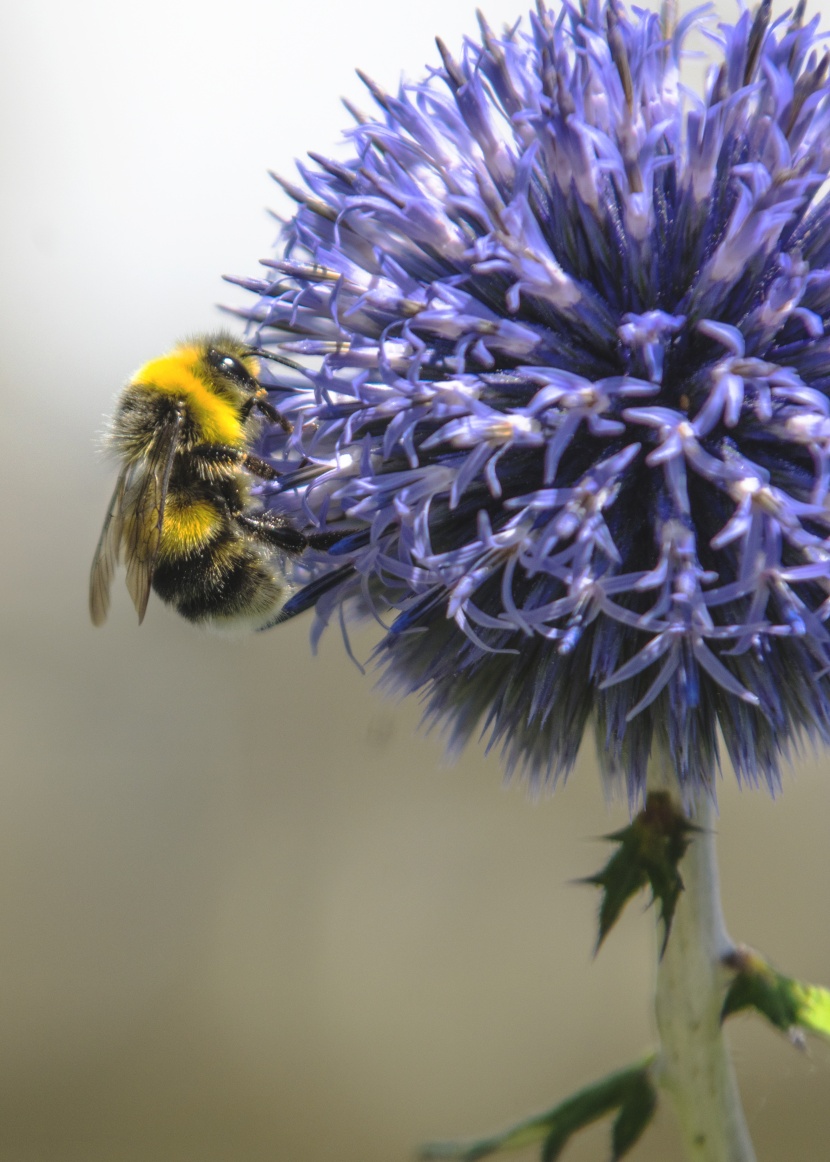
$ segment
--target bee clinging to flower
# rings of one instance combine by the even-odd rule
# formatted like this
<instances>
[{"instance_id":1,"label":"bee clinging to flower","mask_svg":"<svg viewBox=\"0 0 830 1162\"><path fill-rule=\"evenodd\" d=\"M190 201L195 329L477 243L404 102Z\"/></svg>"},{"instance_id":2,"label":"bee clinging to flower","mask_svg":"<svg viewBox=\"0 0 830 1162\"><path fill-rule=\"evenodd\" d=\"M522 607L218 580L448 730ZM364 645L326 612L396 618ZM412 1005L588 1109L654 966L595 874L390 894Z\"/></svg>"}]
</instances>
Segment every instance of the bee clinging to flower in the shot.
<instances>
[{"instance_id":1,"label":"bee clinging to flower","mask_svg":"<svg viewBox=\"0 0 830 1162\"><path fill-rule=\"evenodd\" d=\"M257 379L260 363L248 346L222 332L181 343L169 353L144 365L123 388L112 423L109 443L121 459L121 468L93 562L90 581L90 612L93 623L100 626L107 617L113 574L123 552L128 589L141 622L152 590L188 620L220 627L262 629L275 622L291 589L284 577L284 557L301 555L309 546L328 543L325 535L305 535L288 516L258 510L251 497L254 481L277 479L275 466L251 451L263 417L287 434L292 430Z\"/></svg>"}]
</instances>

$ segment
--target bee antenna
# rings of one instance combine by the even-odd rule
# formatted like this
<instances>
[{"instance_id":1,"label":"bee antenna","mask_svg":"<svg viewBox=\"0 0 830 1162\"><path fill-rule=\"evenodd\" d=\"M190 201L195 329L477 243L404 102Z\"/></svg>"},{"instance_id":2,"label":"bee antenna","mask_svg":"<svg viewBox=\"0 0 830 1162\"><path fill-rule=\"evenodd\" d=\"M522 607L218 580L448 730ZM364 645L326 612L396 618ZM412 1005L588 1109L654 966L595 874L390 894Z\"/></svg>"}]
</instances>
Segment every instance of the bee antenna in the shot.
<instances>
[{"instance_id":1,"label":"bee antenna","mask_svg":"<svg viewBox=\"0 0 830 1162\"><path fill-rule=\"evenodd\" d=\"M249 354L255 357L279 363L299 372L304 370L303 366L295 361L285 356L259 349L251 348Z\"/></svg>"}]
</instances>

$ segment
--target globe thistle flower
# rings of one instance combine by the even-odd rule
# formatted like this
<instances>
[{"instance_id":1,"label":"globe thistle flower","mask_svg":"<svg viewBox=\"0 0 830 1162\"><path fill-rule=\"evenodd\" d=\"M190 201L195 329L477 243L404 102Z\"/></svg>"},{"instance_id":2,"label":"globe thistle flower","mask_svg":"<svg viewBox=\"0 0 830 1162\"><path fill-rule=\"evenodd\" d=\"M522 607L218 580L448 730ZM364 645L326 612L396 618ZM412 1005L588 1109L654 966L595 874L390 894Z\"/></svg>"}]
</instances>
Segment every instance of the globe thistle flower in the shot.
<instances>
[{"instance_id":1,"label":"globe thistle flower","mask_svg":"<svg viewBox=\"0 0 830 1162\"><path fill-rule=\"evenodd\" d=\"M829 57L818 52L817 20L804 24L804 7L773 23L768 3L709 34L720 50L701 98L678 84L682 44L703 10L679 20L606 0L548 8L541 1L526 23L497 36L484 20L457 60L439 41L441 65L393 97L365 80L378 111L374 118L355 112L346 162L312 155L299 186L281 183L298 205L265 280L236 280L260 297L247 313L295 433L268 432L266 446L284 475L262 491L265 504L323 530L348 531L326 552L292 566L295 592L285 617L316 605L319 629L336 612L371 608L386 626L376 657L393 689L422 692L428 722L443 724L455 749L481 730L503 749L506 765L542 780L567 774L587 726L592 723L603 772L641 799L650 758L671 764L688 798L713 785L721 736L740 780L778 786L780 762L803 738L830 740L830 336L830 207L824 191L830 168Z\"/></svg>"}]
</instances>

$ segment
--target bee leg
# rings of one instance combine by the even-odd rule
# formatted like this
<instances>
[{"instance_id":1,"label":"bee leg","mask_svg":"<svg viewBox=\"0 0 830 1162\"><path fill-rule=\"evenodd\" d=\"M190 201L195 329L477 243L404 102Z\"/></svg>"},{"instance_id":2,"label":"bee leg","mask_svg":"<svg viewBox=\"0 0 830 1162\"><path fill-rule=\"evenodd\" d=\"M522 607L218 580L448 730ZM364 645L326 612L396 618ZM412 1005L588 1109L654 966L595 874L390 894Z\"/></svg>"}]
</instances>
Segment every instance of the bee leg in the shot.
<instances>
[{"instance_id":1,"label":"bee leg","mask_svg":"<svg viewBox=\"0 0 830 1162\"><path fill-rule=\"evenodd\" d=\"M251 453L244 453L240 461L252 474L264 479L274 480L279 478L281 474L273 465L261 458Z\"/></svg>"},{"instance_id":2,"label":"bee leg","mask_svg":"<svg viewBox=\"0 0 830 1162\"><path fill-rule=\"evenodd\" d=\"M196 445L192 450L192 456L204 463L223 465L235 464L245 468L253 474L263 479L274 480L278 479L280 474L275 467L263 459L253 454L231 446L219 444Z\"/></svg>"},{"instance_id":3,"label":"bee leg","mask_svg":"<svg viewBox=\"0 0 830 1162\"><path fill-rule=\"evenodd\" d=\"M283 431L289 434L293 434L294 428L285 417L279 412L277 408L266 399L258 398L255 402L255 406L260 413L273 423L277 424Z\"/></svg>"},{"instance_id":4,"label":"bee leg","mask_svg":"<svg viewBox=\"0 0 830 1162\"><path fill-rule=\"evenodd\" d=\"M270 511L268 512L239 513L234 515L236 522L255 537L265 541L291 554L299 555L307 548L325 551L350 533L330 531L305 534L299 531L287 516Z\"/></svg>"},{"instance_id":5,"label":"bee leg","mask_svg":"<svg viewBox=\"0 0 830 1162\"><path fill-rule=\"evenodd\" d=\"M308 547L319 550L324 551L336 544L345 537L350 534L346 532L342 532L328 531L330 532L309 533L305 537Z\"/></svg>"},{"instance_id":6,"label":"bee leg","mask_svg":"<svg viewBox=\"0 0 830 1162\"><path fill-rule=\"evenodd\" d=\"M273 512L238 513L234 518L237 524L257 539L273 545L290 555L300 555L309 543L308 538L296 528L288 518Z\"/></svg>"},{"instance_id":7,"label":"bee leg","mask_svg":"<svg viewBox=\"0 0 830 1162\"><path fill-rule=\"evenodd\" d=\"M247 420L251 413L255 408L272 423L277 425L288 434L293 434L293 427L268 399L265 389L261 389L244 402L240 410L240 415L243 420Z\"/></svg>"}]
</instances>

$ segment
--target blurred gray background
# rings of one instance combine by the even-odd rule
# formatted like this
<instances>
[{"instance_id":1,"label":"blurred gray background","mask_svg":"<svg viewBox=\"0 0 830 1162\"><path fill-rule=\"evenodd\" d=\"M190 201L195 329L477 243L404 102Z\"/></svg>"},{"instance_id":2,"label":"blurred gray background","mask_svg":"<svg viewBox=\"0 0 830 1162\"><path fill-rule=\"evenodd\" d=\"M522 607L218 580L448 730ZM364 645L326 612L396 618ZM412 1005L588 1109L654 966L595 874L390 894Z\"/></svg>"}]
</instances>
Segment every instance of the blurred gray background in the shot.
<instances>
[{"instance_id":1,"label":"blurred gray background","mask_svg":"<svg viewBox=\"0 0 830 1162\"><path fill-rule=\"evenodd\" d=\"M269 166L291 176L294 156L332 147L346 122L339 95L368 106L352 68L359 65L388 88L437 61L433 32L455 49L474 24L472 2L421 0L420 4L174 0L127 4L32 0L8 10L1 48L3 377L0 861L0 1162L218 1162L223 1159L361 1162L404 1162L424 1140L491 1132L637 1056L652 1040L653 916L636 901L593 961L595 892L572 881L595 870L608 851L593 839L624 824L626 807L604 802L590 747L569 785L533 803L522 786L504 787L498 762L473 749L448 769L438 741L417 734L418 706L386 703L346 658L336 630L312 659L306 620L239 643L200 635L153 602L140 630L120 579L110 624L95 632L86 619L87 570L114 478L97 445L115 391L134 368L184 334L217 325L213 303L242 301L219 273L255 274L276 233L262 207L287 207L264 174ZM830 983L828 760L808 758L789 776L779 802L723 781L719 827L724 899L730 929L797 977ZM731 1024L735 1056L760 1161L824 1162L830 1154L830 1049L814 1040L805 1055L751 1017ZM678 1158L667 1112L631 1156L637 1162ZM605 1158L607 1125L569 1147L568 1162ZM514 0L490 0L487 15L496 26L519 15Z\"/></svg>"}]
</instances>

